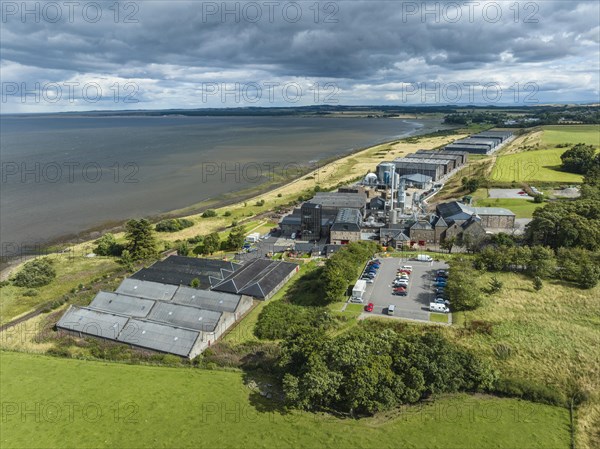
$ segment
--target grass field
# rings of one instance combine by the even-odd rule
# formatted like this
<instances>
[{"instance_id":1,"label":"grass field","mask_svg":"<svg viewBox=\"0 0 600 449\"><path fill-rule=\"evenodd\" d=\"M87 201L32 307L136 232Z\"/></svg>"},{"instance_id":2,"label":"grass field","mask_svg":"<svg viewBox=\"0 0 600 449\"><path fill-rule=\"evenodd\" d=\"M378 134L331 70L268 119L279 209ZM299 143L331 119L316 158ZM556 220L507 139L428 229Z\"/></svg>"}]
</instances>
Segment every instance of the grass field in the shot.
<instances>
[{"instance_id":1,"label":"grass field","mask_svg":"<svg viewBox=\"0 0 600 449\"><path fill-rule=\"evenodd\" d=\"M452 314L456 325L445 330L459 343L473 350L490 361L503 375L529 379L535 383L567 392L572 384L577 384L590 393L590 401L578 414L578 436L584 444L579 447L597 447L600 443L600 392L597 381L600 376L600 346L598 342L598 330L600 326L600 286L590 290L581 290L556 281L545 281L542 291L535 292L530 279L518 274L506 273L493 273L504 285L501 291L486 300L484 306L472 312ZM482 320L492 323L492 334L464 331L463 325L472 320ZM497 352L499 345L509 346L508 356L500 356ZM480 278L483 285L491 278L492 274L485 274Z\"/></svg>"},{"instance_id":2,"label":"grass field","mask_svg":"<svg viewBox=\"0 0 600 449\"><path fill-rule=\"evenodd\" d=\"M242 373L236 372L126 365L62 359L18 353L0 352L0 361L3 378L1 437L1 447L22 448L67 447L90 448L114 447L279 448L291 447L374 448L420 447L437 448L569 448L568 414L565 409L508 399L460 395L441 398L432 403L362 420L341 419L326 415L291 412L287 414L271 408L258 392L245 386Z\"/></svg>"},{"instance_id":3,"label":"grass field","mask_svg":"<svg viewBox=\"0 0 600 449\"><path fill-rule=\"evenodd\" d=\"M560 156L569 148L556 148L560 144L571 144L584 143L600 148L600 127L596 125L571 125L567 126L545 126L523 136L519 137L497 157L490 179L498 182L580 183L582 179L581 175L574 174L560 171L561 160Z\"/></svg>"},{"instance_id":4,"label":"grass field","mask_svg":"<svg viewBox=\"0 0 600 449\"><path fill-rule=\"evenodd\" d=\"M509 209L516 214L516 218L531 218L534 211L539 207L544 206L544 203L534 203L533 200L523 199L486 198L484 199L479 199L475 200L475 207L496 207Z\"/></svg>"},{"instance_id":5,"label":"grass field","mask_svg":"<svg viewBox=\"0 0 600 449\"><path fill-rule=\"evenodd\" d=\"M568 149L566 148L555 148L545 150L527 151L519 153L503 155L498 157L494 166L491 176L491 181L506 182L545 182L568 183L582 183L582 175L559 171L561 163L560 155Z\"/></svg>"}]
</instances>

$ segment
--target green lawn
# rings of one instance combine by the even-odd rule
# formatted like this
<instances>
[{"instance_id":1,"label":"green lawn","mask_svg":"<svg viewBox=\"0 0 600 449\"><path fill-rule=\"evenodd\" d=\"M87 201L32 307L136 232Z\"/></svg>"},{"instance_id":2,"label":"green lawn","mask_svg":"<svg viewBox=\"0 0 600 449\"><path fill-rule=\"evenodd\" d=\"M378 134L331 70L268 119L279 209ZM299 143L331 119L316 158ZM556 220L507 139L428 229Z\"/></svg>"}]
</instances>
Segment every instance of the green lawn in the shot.
<instances>
[{"instance_id":1,"label":"green lawn","mask_svg":"<svg viewBox=\"0 0 600 449\"><path fill-rule=\"evenodd\" d=\"M0 435L2 447L21 448L69 447L88 448L116 447L275 448L353 447L392 448L404 447L451 448L569 448L568 414L565 409L515 400L460 395L441 398L427 405L411 407L372 418L356 420L293 411L287 414L277 411L259 394L244 385L242 372L210 371L191 368L171 368L95 362L55 358L19 353L0 352L0 365L2 373L2 416Z\"/></svg>"},{"instance_id":2,"label":"green lawn","mask_svg":"<svg viewBox=\"0 0 600 449\"><path fill-rule=\"evenodd\" d=\"M534 211L539 207L544 206L544 203L534 203L533 200L523 199L511 199L489 198L477 199L475 202L475 206L480 207L499 207L508 209L515 213L516 218L531 218Z\"/></svg>"},{"instance_id":3,"label":"green lawn","mask_svg":"<svg viewBox=\"0 0 600 449\"><path fill-rule=\"evenodd\" d=\"M431 322L444 323L448 323L448 316L447 314L435 313L430 313L430 320Z\"/></svg>"}]
</instances>

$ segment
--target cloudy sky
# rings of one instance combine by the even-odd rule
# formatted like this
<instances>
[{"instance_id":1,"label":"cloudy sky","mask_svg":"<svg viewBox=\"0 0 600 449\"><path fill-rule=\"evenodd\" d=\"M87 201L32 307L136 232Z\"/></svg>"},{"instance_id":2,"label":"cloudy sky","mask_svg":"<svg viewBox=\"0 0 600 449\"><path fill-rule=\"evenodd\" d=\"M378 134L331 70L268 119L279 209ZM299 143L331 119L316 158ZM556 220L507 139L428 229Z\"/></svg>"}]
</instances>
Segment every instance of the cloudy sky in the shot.
<instances>
[{"instance_id":1,"label":"cloudy sky","mask_svg":"<svg viewBox=\"0 0 600 449\"><path fill-rule=\"evenodd\" d=\"M246 2L123 1L116 7L114 2L15 2L2 0L1 37L2 112L41 112L75 110L191 108L209 107L391 104L530 104L556 102L599 102L600 10L597 1L479 2L296 2L268 1Z\"/></svg>"}]
</instances>

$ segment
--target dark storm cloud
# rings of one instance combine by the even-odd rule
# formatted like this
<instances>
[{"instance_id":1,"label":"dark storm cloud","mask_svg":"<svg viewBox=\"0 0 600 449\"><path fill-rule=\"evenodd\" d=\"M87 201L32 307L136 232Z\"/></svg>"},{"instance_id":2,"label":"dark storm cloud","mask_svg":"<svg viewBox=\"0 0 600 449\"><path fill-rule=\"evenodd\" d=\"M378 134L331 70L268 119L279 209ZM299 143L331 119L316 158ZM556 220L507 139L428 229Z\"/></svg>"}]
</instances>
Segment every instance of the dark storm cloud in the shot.
<instances>
[{"instance_id":1,"label":"dark storm cloud","mask_svg":"<svg viewBox=\"0 0 600 449\"><path fill-rule=\"evenodd\" d=\"M132 2L138 9L132 17L135 23L124 23L127 2L122 3L121 15L116 21L109 3L102 3L104 17L96 23L85 20L78 10L71 22L64 16L59 23L50 23L46 20L23 20L18 14L2 17L2 60L31 68L77 74L102 73L115 76L151 78L161 81L188 77L203 71L260 71L266 77L311 77L335 79L345 82L366 82L380 80L382 74L415 80L443 72L512 67L529 63L554 64L558 61L597 56L598 5L594 2L527 2L535 8L525 8L525 3L498 3L501 19L492 14L497 7L486 10L483 2L473 10L471 18L467 6L462 6L460 21L444 3L403 2L323 2L317 19L312 2L298 4L303 16L297 21L282 11L287 2L279 2L273 8L273 21L266 3L258 2L262 16L256 21L253 9L243 10L248 3L231 3L226 7L239 13L222 16L223 2L169 2ZM421 73L414 71L414 60L422 61ZM519 4L517 17L514 7Z\"/></svg>"}]
</instances>

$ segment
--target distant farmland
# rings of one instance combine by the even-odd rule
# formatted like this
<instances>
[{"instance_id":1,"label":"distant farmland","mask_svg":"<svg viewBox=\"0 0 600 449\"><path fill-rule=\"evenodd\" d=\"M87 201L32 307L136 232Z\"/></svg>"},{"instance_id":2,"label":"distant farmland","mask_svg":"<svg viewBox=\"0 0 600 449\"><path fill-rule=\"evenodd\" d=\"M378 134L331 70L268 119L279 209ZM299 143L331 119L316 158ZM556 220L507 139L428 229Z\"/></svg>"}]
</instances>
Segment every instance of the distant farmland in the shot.
<instances>
[{"instance_id":1,"label":"distant farmland","mask_svg":"<svg viewBox=\"0 0 600 449\"><path fill-rule=\"evenodd\" d=\"M577 125L573 126L544 126L541 136L527 142L529 147L535 147L535 150L523 151L498 156L491 175L492 181L505 182L543 182L566 183L582 183L582 175L573 174L560 171L561 161L560 156L569 148L556 148L560 144L572 144L583 143L600 147L600 128L596 125Z\"/></svg>"}]
</instances>

